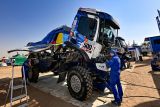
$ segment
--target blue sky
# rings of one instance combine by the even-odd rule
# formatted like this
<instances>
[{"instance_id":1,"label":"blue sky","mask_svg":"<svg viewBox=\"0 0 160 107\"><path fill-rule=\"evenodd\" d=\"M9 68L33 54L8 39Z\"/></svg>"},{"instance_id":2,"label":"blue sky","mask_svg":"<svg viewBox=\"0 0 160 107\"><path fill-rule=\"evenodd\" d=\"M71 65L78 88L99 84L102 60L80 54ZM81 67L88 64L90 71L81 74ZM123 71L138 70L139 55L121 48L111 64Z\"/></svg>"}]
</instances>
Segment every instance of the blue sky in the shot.
<instances>
[{"instance_id":1,"label":"blue sky","mask_svg":"<svg viewBox=\"0 0 160 107\"><path fill-rule=\"evenodd\" d=\"M71 26L74 17L79 7L84 7L95 8L101 10L110 14L118 21L121 27L119 34L126 39L127 43L128 41L132 42L134 39L137 43L141 43L143 41L144 37L149 36L158 35L159 33L157 25L155 18L157 15L157 9L160 9L160 0L0 0L0 57L6 55L6 51L10 49L19 48L25 46L28 42L41 40L45 35L55 28L65 24L66 25Z\"/></svg>"}]
</instances>

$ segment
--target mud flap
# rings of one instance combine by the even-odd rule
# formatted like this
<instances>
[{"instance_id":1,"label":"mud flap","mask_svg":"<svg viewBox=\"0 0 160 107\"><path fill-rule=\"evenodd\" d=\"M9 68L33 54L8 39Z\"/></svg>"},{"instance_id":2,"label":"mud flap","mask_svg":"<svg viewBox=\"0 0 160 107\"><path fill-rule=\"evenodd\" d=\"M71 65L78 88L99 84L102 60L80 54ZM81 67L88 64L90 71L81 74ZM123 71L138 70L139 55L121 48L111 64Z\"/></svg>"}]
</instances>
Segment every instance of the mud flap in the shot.
<instances>
[{"instance_id":1,"label":"mud flap","mask_svg":"<svg viewBox=\"0 0 160 107\"><path fill-rule=\"evenodd\" d=\"M65 80L67 72L61 72L60 74L59 72L59 77L57 81L57 83L59 83Z\"/></svg>"}]
</instances>

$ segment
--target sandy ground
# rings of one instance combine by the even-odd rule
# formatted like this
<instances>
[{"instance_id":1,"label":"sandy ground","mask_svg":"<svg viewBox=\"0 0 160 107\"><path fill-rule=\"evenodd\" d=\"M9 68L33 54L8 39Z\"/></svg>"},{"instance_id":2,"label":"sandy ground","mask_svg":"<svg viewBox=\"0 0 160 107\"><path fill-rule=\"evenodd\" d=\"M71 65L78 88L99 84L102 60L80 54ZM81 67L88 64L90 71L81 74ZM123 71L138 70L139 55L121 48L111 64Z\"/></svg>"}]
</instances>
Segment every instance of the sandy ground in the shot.
<instances>
[{"instance_id":1,"label":"sandy ground","mask_svg":"<svg viewBox=\"0 0 160 107\"><path fill-rule=\"evenodd\" d=\"M145 61L138 63L135 64L135 68L132 72L132 70L127 70L123 71L121 77L123 86L126 86L124 94L124 97L123 102L121 107L160 107L160 72L152 72L149 63L150 65L150 58L145 58ZM51 77L47 78L49 79L40 79L40 81L44 81L37 84L33 84L29 86L28 87L28 92L30 100L29 101L29 106L32 107L74 107L74 105L70 103L67 103L65 99L62 99L58 97L57 98L55 94L54 96L50 93L45 92L47 91L38 90L40 89L36 88L35 87L40 84L41 86L45 80L46 81L51 80ZM3 106L4 104L6 93L7 88L8 90L8 84L10 79L11 73L11 67L1 67L0 70L0 106ZM16 67L16 70L15 75L17 78L21 76L20 69L20 67ZM102 105L98 107L114 107L109 103L105 103ZM17 82L15 83L18 83L19 79L16 79ZM91 101L90 99L87 101ZM18 102L14 103L17 104Z\"/></svg>"},{"instance_id":2,"label":"sandy ground","mask_svg":"<svg viewBox=\"0 0 160 107\"><path fill-rule=\"evenodd\" d=\"M126 82L127 87L126 88L123 101L122 107L160 107L160 72L155 72L151 71L150 63L150 59L149 57L145 57L143 62L139 63L136 63L136 66L133 72L122 72L122 81Z\"/></svg>"},{"instance_id":3,"label":"sandy ground","mask_svg":"<svg viewBox=\"0 0 160 107\"><path fill-rule=\"evenodd\" d=\"M29 103L29 107L76 107L73 105L65 102L65 101L44 92L39 90L38 89L31 86L28 86ZM0 70L0 107L3 107L4 105L6 94L11 75L11 67L1 67ZM15 77L18 77L15 80L15 85L20 83L21 77L20 79L21 73L20 71L21 67L16 67L15 70ZM14 107L17 107L19 105L19 101L15 102L14 103ZM15 96L19 94L19 92L15 92ZM7 107L9 107L9 101L7 101Z\"/></svg>"},{"instance_id":4,"label":"sandy ground","mask_svg":"<svg viewBox=\"0 0 160 107\"><path fill-rule=\"evenodd\" d=\"M85 101L79 101L75 99L72 97L71 96L68 90L66 81L62 82L58 84L57 83L58 76L53 76L52 72L47 73L43 74L41 72L38 83L34 84L35 83L29 84L36 88L42 91L50 94L64 100L65 101L79 107L101 107L106 106L108 107L110 104L111 100L113 100L113 94L109 92L105 94L101 91L97 90L94 90L91 97ZM124 81L122 86L124 90L126 86Z\"/></svg>"}]
</instances>

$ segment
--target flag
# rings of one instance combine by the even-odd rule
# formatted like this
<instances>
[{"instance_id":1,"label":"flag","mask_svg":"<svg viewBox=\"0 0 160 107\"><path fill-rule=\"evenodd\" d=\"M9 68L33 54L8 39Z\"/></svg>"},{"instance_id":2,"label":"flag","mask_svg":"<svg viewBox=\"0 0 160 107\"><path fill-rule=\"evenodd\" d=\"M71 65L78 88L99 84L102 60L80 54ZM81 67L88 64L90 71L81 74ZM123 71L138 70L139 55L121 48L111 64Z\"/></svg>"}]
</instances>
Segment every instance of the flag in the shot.
<instances>
[{"instance_id":1,"label":"flag","mask_svg":"<svg viewBox=\"0 0 160 107\"><path fill-rule=\"evenodd\" d=\"M160 21L158 16L156 17L157 23L159 30L160 32Z\"/></svg>"},{"instance_id":2,"label":"flag","mask_svg":"<svg viewBox=\"0 0 160 107\"><path fill-rule=\"evenodd\" d=\"M160 16L160 10L156 10L158 11L159 18Z\"/></svg>"}]
</instances>

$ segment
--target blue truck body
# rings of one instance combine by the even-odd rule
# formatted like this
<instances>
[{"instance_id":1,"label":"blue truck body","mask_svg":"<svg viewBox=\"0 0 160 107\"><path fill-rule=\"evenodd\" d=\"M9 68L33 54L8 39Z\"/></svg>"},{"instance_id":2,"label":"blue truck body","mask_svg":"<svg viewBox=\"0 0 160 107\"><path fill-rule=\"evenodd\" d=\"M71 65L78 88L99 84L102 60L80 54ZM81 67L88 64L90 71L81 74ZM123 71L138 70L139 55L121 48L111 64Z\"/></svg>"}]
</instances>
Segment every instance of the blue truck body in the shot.
<instances>
[{"instance_id":1,"label":"blue truck body","mask_svg":"<svg viewBox=\"0 0 160 107\"><path fill-rule=\"evenodd\" d=\"M156 53L160 52L160 36L155 36L151 37L145 38L145 41L149 41L150 42L151 50L152 53Z\"/></svg>"},{"instance_id":2,"label":"blue truck body","mask_svg":"<svg viewBox=\"0 0 160 107\"><path fill-rule=\"evenodd\" d=\"M148 41L150 44L151 48L151 52L152 52L154 56L151 62L151 67L153 71L159 71L160 69L160 65L156 62L159 62L160 58L159 56L160 48L160 36L155 36L151 37L145 38L145 41Z\"/></svg>"},{"instance_id":3,"label":"blue truck body","mask_svg":"<svg viewBox=\"0 0 160 107\"><path fill-rule=\"evenodd\" d=\"M99 11L95 9L84 8L80 8L77 13L72 24L72 27L63 26L55 29L45 36L41 41L35 42L30 42L26 45L31 52L29 57L33 63L32 65L38 70L32 71L32 77L27 78L32 82L37 82L39 74L39 72L43 73L44 72L51 71L59 75L58 83L64 81L67 75L67 83L70 94L75 98L82 101L87 99L91 95L92 91L92 87L99 89L103 91L107 86L108 81L109 77L108 78L109 73L107 71L109 70L105 63L106 59L105 57L107 53L112 47L115 42L115 37L118 36L118 30L120 27L118 23L114 20L112 16L107 13ZM73 84L77 77L79 82L80 80L80 84L75 86L72 87ZM52 53L45 52L41 52L46 49L50 49ZM81 89L77 92L77 86ZM33 61L39 58L39 61Z\"/></svg>"}]
</instances>

